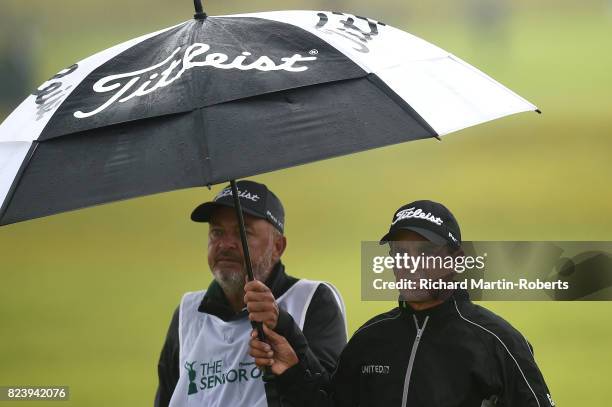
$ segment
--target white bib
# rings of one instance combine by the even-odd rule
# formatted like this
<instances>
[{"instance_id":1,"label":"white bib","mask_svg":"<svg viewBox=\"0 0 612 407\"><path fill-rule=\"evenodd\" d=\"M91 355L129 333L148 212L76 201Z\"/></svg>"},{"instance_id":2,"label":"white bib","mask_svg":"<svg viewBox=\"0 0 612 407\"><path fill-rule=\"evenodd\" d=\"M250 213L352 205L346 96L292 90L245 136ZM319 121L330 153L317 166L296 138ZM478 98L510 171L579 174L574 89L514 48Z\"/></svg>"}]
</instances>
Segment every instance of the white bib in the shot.
<instances>
[{"instance_id":1,"label":"white bib","mask_svg":"<svg viewBox=\"0 0 612 407\"><path fill-rule=\"evenodd\" d=\"M178 382L168 407L239 407L244 406L263 407L267 405L262 373L256 366L252 357L248 354L250 335L252 328L247 317L227 322L215 316L197 311L206 291L204 291L186 293L181 300L179 315L179 337L180 345L179 368L180 373ZM300 329L303 329L306 315L311 300L319 284L326 284L333 292L346 324L344 304L337 290L331 284L301 279L277 299L277 304L291 315Z\"/></svg>"}]
</instances>

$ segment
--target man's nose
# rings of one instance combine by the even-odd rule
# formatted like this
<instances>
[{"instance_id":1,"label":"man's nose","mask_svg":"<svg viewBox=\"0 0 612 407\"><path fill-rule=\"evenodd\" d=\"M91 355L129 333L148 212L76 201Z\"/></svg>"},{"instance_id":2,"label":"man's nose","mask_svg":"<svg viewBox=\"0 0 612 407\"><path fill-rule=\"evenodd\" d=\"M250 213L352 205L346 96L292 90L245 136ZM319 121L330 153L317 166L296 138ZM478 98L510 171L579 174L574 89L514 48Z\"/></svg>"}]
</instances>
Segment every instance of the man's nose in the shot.
<instances>
[{"instance_id":1,"label":"man's nose","mask_svg":"<svg viewBox=\"0 0 612 407\"><path fill-rule=\"evenodd\" d=\"M418 247L410 246L403 248L402 253L409 257L418 257L421 253L421 251L419 251Z\"/></svg>"},{"instance_id":2,"label":"man's nose","mask_svg":"<svg viewBox=\"0 0 612 407\"><path fill-rule=\"evenodd\" d=\"M404 254L408 256L409 257L415 257L416 255L416 250L413 248L407 248L405 249L404 250Z\"/></svg>"},{"instance_id":3,"label":"man's nose","mask_svg":"<svg viewBox=\"0 0 612 407\"><path fill-rule=\"evenodd\" d=\"M240 250L241 248L241 241L239 235L231 233L226 233L219 239L218 244L221 249L235 249Z\"/></svg>"}]
</instances>

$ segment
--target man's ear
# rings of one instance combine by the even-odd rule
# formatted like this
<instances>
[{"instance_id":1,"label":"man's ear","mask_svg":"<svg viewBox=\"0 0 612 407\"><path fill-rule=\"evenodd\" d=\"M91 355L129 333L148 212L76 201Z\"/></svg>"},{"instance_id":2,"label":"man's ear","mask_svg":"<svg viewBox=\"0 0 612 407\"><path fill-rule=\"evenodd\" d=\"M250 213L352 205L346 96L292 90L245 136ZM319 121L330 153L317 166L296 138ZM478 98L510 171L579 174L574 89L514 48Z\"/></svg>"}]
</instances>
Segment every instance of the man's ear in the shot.
<instances>
[{"instance_id":1,"label":"man's ear","mask_svg":"<svg viewBox=\"0 0 612 407\"><path fill-rule=\"evenodd\" d=\"M274 243L275 253L277 257L275 260L276 260L280 259L285 250L287 246L287 240L285 236L280 234L275 233L274 236Z\"/></svg>"}]
</instances>

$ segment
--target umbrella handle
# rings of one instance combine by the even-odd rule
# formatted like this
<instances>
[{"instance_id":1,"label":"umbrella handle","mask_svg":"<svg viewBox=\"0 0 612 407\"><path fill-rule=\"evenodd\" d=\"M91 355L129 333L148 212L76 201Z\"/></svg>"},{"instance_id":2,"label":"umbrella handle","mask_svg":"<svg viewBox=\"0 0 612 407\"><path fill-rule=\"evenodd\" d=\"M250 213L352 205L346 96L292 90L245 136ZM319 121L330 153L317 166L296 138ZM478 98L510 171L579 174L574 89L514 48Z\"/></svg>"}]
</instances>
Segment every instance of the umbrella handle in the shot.
<instances>
[{"instance_id":1,"label":"umbrella handle","mask_svg":"<svg viewBox=\"0 0 612 407\"><path fill-rule=\"evenodd\" d=\"M198 20L202 20L206 19L207 15L203 10L203 8L201 0L194 0L194 4L195 12L194 18Z\"/></svg>"},{"instance_id":2,"label":"umbrella handle","mask_svg":"<svg viewBox=\"0 0 612 407\"><path fill-rule=\"evenodd\" d=\"M236 180L231 180L230 182L234 204L239 224L239 228L245 263L247 271L248 280L252 281L255 279L253 274L247 238L242 209L239 197L239 192L237 187ZM262 323L253 321L251 324L258 334L258 339L263 342L266 341ZM269 366L265 366L263 374L263 380L266 382L272 381L275 377L272 373ZM193 0L197 2L199 0Z\"/></svg>"},{"instance_id":3,"label":"umbrella handle","mask_svg":"<svg viewBox=\"0 0 612 407\"><path fill-rule=\"evenodd\" d=\"M261 322L252 321L251 326L257 330L258 336L258 340L263 342L267 342L265 336L263 329L263 323ZM275 377L271 370L270 366L264 366L263 374L262 378L264 382L270 382L274 381Z\"/></svg>"}]
</instances>

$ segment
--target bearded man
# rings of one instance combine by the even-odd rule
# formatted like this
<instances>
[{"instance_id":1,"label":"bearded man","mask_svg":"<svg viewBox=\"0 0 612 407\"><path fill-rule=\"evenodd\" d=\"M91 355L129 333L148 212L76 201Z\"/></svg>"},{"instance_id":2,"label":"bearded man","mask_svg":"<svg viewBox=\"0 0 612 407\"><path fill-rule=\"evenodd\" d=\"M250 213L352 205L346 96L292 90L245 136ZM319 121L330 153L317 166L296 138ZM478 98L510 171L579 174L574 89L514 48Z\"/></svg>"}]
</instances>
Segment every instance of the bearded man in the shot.
<instances>
[{"instance_id":1,"label":"bearded man","mask_svg":"<svg viewBox=\"0 0 612 407\"><path fill-rule=\"evenodd\" d=\"M337 290L327 283L294 278L286 274L281 258L287 246L284 209L279 198L264 185L251 181L239 181L237 187L245 223L249 250L255 281L247 283L245 262L231 188L226 186L212 201L199 205L190 216L194 222L208 222L208 263L214 278L207 290L185 293L173 316L158 364L159 385L155 399L155 407L214 406L260 406L293 405L288 400L280 400L273 383L263 383L262 372L248 352L252 321L261 322L267 328L290 340L298 354L310 371L331 374L335 368L338 357L346 342L346 327L343 302Z\"/></svg>"}]
</instances>

